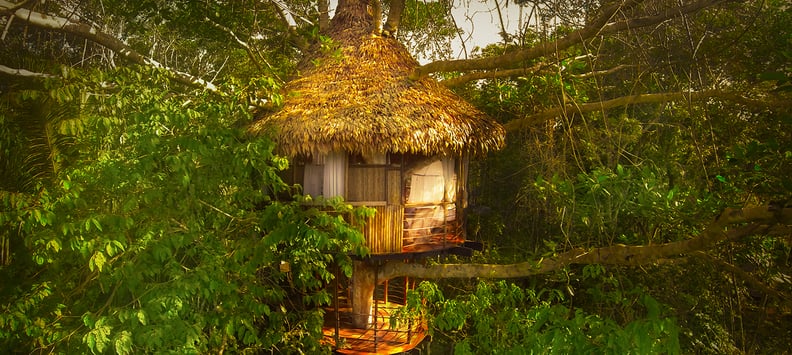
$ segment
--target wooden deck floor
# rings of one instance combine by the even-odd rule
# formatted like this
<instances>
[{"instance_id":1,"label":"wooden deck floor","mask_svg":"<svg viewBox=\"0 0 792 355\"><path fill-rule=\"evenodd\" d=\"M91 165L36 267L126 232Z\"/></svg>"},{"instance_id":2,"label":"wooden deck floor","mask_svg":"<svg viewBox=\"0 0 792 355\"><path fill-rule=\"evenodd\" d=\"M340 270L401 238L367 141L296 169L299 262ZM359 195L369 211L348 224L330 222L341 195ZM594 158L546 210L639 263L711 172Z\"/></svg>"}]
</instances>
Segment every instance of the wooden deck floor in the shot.
<instances>
[{"instance_id":1,"label":"wooden deck floor","mask_svg":"<svg viewBox=\"0 0 792 355\"><path fill-rule=\"evenodd\" d=\"M352 314L350 308L339 308L338 329L339 343L336 347L336 318L334 309L328 309L325 318L325 324L323 330L325 340L335 348L337 353L346 354L394 354L409 351L419 344L426 337L425 324L412 324L410 328L407 324L400 325L395 329L390 328L390 315L399 304L387 303L380 300L377 304L376 328L373 323L366 329L359 329L352 327Z\"/></svg>"}]
</instances>

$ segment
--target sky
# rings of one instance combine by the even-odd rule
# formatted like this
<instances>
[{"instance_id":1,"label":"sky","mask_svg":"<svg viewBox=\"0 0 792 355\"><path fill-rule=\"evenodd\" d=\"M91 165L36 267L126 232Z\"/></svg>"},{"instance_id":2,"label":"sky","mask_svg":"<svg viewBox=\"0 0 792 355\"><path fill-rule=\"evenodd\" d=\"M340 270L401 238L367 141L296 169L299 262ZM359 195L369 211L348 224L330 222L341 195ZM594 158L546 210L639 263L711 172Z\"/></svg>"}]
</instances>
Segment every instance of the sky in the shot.
<instances>
[{"instance_id":1,"label":"sky","mask_svg":"<svg viewBox=\"0 0 792 355\"><path fill-rule=\"evenodd\" d=\"M469 53L476 46L482 47L502 40L500 35L501 27L495 1L500 5L504 25L509 33L516 33L527 21L529 14L528 9L522 9L512 1L505 0L454 0L452 14L458 26L464 30L465 48ZM454 51L454 57L464 59L465 55L460 39L458 38L451 44Z\"/></svg>"}]
</instances>

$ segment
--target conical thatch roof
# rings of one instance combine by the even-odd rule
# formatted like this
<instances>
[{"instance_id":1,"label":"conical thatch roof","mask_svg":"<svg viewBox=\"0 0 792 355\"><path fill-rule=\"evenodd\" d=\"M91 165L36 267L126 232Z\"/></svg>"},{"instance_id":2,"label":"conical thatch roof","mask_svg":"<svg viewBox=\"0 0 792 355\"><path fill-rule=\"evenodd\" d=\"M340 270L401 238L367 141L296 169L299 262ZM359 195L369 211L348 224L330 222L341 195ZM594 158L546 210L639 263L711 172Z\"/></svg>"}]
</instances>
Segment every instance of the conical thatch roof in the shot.
<instances>
[{"instance_id":1,"label":"conical thatch roof","mask_svg":"<svg viewBox=\"0 0 792 355\"><path fill-rule=\"evenodd\" d=\"M287 84L283 107L278 111L263 117L249 128L253 134L259 134L271 128L276 128L276 138L283 153L291 156L321 154L337 149L353 152L390 152L430 154L458 154L462 152L477 154L500 148L504 143L504 131L501 125L479 111L445 87L428 77L415 81L406 78L418 64L396 39L373 36L370 31L352 28L333 33L331 37L338 49L319 51L318 59L306 61L302 64L302 76Z\"/></svg>"}]
</instances>

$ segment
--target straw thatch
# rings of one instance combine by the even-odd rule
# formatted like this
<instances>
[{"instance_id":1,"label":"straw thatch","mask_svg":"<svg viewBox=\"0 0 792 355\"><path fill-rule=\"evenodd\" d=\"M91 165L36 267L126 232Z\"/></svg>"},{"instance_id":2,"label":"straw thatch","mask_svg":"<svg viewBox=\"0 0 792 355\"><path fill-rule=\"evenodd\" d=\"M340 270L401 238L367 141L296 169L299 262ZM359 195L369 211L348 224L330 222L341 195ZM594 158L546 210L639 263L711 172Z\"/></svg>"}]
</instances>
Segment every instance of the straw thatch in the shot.
<instances>
[{"instance_id":1,"label":"straw thatch","mask_svg":"<svg viewBox=\"0 0 792 355\"><path fill-rule=\"evenodd\" d=\"M458 154L465 152L480 154L499 148L504 144L504 130L501 126L430 77L414 81L406 78L418 64L401 44L393 38L374 36L367 30L352 28L332 33L333 45L339 47L315 51L320 55L302 63L302 76L287 84L284 105L279 111L262 117L250 127L251 132L257 135L274 127L279 147L283 153L292 156L322 154L338 149L353 153L384 152L430 154Z\"/></svg>"}]
</instances>

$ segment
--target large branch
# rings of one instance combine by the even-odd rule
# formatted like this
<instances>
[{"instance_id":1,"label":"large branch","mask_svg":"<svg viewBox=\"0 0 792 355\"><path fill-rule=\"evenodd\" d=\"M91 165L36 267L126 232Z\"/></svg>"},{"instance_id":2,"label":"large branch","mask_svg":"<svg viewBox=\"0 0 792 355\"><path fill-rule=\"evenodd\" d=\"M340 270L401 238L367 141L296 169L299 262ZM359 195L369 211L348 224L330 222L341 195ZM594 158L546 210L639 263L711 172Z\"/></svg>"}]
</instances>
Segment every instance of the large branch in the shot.
<instances>
[{"instance_id":1,"label":"large branch","mask_svg":"<svg viewBox=\"0 0 792 355\"><path fill-rule=\"evenodd\" d=\"M39 13L25 8L15 8L19 5L4 0L0 0L0 12L11 13L17 19L37 27L67 33L81 37L103 46L138 64L164 69L171 73L175 81L191 86L203 88L212 91L217 91L216 86L212 83L187 73L163 65L152 58L144 56L117 38L108 34L93 26L72 21L66 18Z\"/></svg>"},{"instance_id":2,"label":"large branch","mask_svg":"<svg viewBox=\"0 0 792 355\"><path fill-rule=\"evenodd\" d=\"M468 73L460 76L440 81L440 83L448 87L455 87L474 80L485 79L490 79L519 76L536 75L540 69L547 66L545 63L539 63L527 68L510 69L494 71L480 71Z\"/></svg>"},{"instance_id":3,"label":"large branch","mask_svg":"<svg viewBox=\"0 0 792 355\"><path fill-rule=\"evenodd\" d=\"M3 83L16 88L17 89L41 89L45 87L45 83L46 81L60 78L60 76L47 73L35 72L24 69L13 68L0 64L0 80L4 80Z\"/></svg>"},{"instance_id":4,"label":"large branch","mask_svg":"<svg viewBox=\"0 0 792 355\"><path fill-rule=\"evenodd\" d=\"M0 74L1 74L28 79L49 79L58 78L58 76L50 74L29 71L24 69L20 69L8 67L4 65L0 64Z\"/></svg>"},{"instance_id":5,"label":"large branch","mask_svg":"<svg viewBox=\"0 0 792 355\"><path fill-rule=\"evenodd\" d=\"M656 245L642 246L617 245L591 249L574 249L550 258L513 264L498 265L490 264L448 264L426 265L396 261L386 262L378 271L377 280L385 280L403 276L428 279L439 278L513 278L526 277L551 272L573 264L646 265L662 259L673 257L711 248L719 242L727 240L735 240L754 234L768 224L785 223L792 223L792 208L756 207L737 209L727 208L699 236L686 240ZM731 225L740 225L730 229Z\"/></svg>"},{"instance_id":6,"label":"large branch","mask_svg":"<svg viewBox=\"0 0 792 355\"><path fill-rule=\"evenodd\" d=\"M482 79L492 79L508 77L535 75L539 75L541 70L555 65L548 63L540 62L529 67L490 71L475 71L456 77L440 81L441 84L451 88L464 84L471 81ZM579 74L571 76L577 79L582 79L590 77L607 75L632 66L622 64L610 69ZM581 58L589 58L590 56L586 55L571 59L574 60Z\"/></svg>"},{"instance_id":7,"label":"large branch","mask_svg":"<svg viewBox=\"0 0 792 355\"><path fill-rule=\"evenodd\" d=\"M686 92L659 93L631 95L603 101L578 104L572 103L540 112L534 114L526 117L511 121L505 124L505 128L512 131L524 129L535 122L561 116L569 112L576 113L583 113L604 110L633 104L658 103L669 102L683 100L701 100L717 96L724 96L724 92L717 90L704 90L706 91Z\"/></svg>"},{"instance_id":8,"label":"large branch","mask_svg":"<svg viewBox=\"0 0 792 355\"><path fill-rule=\"evenodd\" d=\"M702 90L704 91L684 92L658 93L631 95L603 101L578 104L572 103L540 112L518 119L509 122L504 125L507 131L517 131L528 127L535 122L562 116L569 113L583 113L599 111L635 104L658 103L678 101L682 100L697 101L713 98L736 103L742 105L762 109L790 111L788 101L783 98L778 98L768 95L759 99L747 98L737 93L718 90Z\"/></svg>"},{"instance_id":9,"label":"large branch","mask_svg":"<svg viewBox=\"0 0 792 355\"><path fill-rule=\"evenodd\" d=\"M624 4L617 4L603 10L602 15L580 30L574 31L563 37L551 42L543 42L533 47L497 56L472 59L441 61L432 62L417 68L411 75L411 79L416 79L434 72L485 70L512 68L526 61L546 56L557 51L565 49L595 37L615 33L629 29L644 27L658 24L670 19L686 15L730 0L700 0L700 1L666 11L656 15L611 22L615 15L626 8L633 7L642 1L631 1Z\"/></svg>"}]
</instances>

